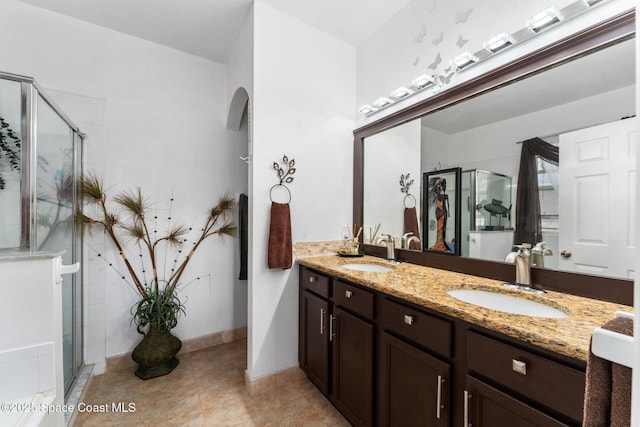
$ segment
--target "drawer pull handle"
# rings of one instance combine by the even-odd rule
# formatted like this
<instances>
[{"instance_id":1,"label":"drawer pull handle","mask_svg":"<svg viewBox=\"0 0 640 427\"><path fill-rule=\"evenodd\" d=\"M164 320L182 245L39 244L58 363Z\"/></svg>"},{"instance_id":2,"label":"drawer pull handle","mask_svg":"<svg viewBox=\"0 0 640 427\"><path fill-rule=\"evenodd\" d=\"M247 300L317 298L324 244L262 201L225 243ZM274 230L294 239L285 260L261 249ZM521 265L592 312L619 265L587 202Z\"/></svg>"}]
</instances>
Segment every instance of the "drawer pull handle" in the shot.
<instances>
[{"instance_id":1,"label":"drawer pull handle","mask_svg":"<svg viewBox=\"0 0 640 427\"><path fill-rule=\"evenodd\" d=\"M408 325L412 325L414 320L413 316L411 315L404 315L404 323Z\"/></svg>"},{"instance_id":2,"label":"drawer pull handle","mask_svg":"<svg viewBox=\"0 0 640 427\"><path fill-rule=\"evenodd\" d=\"M329 338L330 342L334 340L332 339L336 336L333 331L333 323L336 318L331 313L329 323L329 334L330 334Z\"/></svg>"},{"instance_id":3,"label":"drawer pull handle","mask_svg":"<svg viewBox=\"0 0 640 427\"><path fill-rule=\"evenodd\" d=\"M320 335L323 335L325 329L324 322L324 317L325 313L324 309L320 309Z\"/></svg>"},{"instance_id":4,"label":"drawer pull handle","mask_svg":"<svg viewBox=\"0 0 640 427\"><path fill-rule=\"evenodd\" d=\"M464 390L464 400L463 419L463 423L464 427L469 427L469 402L472 396L467 390Z\"/></svg>"},{"instance_id":5,"label":"drawer pull handle","mask_svg":"<svg viewBox=\"0 0 640 427\"><path fill-rule=\"evenodd\" d=\"M526 363L515 359L512 359L512 367L513 371L520 374L525 375L527 374L527 367Z\"/></svg>"},{"instance_id":6,"label":"drawer pull handle","mask_svg":"<svg viewBox=\"0 0 640 427\"><path fill-rule=\"evenodd\" d=\"M316 281L316 277L312 276L310 277L309 278L309 283L315 283Z\"/></svg>"},{"instance_id":7,"label":"drawer pull handle","mask_svg":"<svg viewBox=\"0 0 640 427\"><path fill-rule=\"evenodd\" d=\"M441 409L445 407L442 404L442 385L444 382L444 378L443 380L442 376L438 375L437 378L437 390L436 415L437 419L441 419Z\"/></svg>"},{"instance_id":8,"label":"drawer pull handle","mask_svg":"<svg viewBox=\"0 0 640 427\"><path fill-rule=\"evenodd\" d=\"M345 296L348 300L349 299L352 297L352 291L348 290L346 290L345 292Z\"/></svg>"}]
</instances>

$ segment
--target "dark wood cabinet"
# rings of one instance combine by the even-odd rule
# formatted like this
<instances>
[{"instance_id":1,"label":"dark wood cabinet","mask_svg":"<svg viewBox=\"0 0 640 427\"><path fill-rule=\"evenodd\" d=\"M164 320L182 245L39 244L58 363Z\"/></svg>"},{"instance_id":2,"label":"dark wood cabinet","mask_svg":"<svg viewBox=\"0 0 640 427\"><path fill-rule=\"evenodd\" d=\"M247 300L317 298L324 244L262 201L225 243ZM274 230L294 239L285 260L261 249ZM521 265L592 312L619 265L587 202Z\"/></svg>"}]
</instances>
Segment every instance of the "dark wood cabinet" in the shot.
<instances>
[{"instance_id":1,"label":"dark wood cabinet","mask_svg":"<svg viewBox=\"0 0 640 427\"><path fill-rule=\"evenodd\" d=\"M426 426L449 426L449 417L450 365L387 333L382 331L380 338L378 385L379 389L379 417L377 426L387 426L419 427Z\"/></svg>"},{"instance_id":2,"label":"dark wood cabinet","mask_svg":"<svg viewBox=\"0 0 640 427\"><path fill-rule=\"evenodd\" d=\"M557 412L560 416L567 417L568 422L575 425L580 425L582 417L585 383L585 373L578 370L514 345L506 343L473 331L467 331L466 336L467 345L466 358L467 370L477 376L487 379L487 382L495 384L509 391L511 395L519 397L521 401L534 402L547 408L551 412Z\"/></svg>"},{"instance_id":3,"label":"dark wood cabinet","mask_svg":"<svg viewBox=\"0 0 640 427\"><path fill-rule=\"evenodd\" d=\"M329 320L329 302L315 295L308 291L302 291L300 299L299 326L299 362L301 367L310 379L318 388L323 394L329 394L329 332L327 327Z\"/></svg>"},{"instance_id":4,"label":"dark wood cabinet","mask_svg":"<svg viewBox=\"0 0 640 427\"><path fill-rule=\"evenodd\" d=\"M418 305L302 266L300 270L299 357L300 366L315 385L341 412L353 426L439 426L462 425L476 427L581 425L586 364L423 307Z\"/></svg>"},{"instance_id":5,"label":"dark wood cabinet","mask_svg":"<svg viewBox=\"0 0 640 427\"><path fill-rule=\"evenodd\" d=\"M371 319L373 315L373 293L363 289L328 277L314 271L302 268L300 274L299 343L299 364L310 379L331 401L352 425L373 426L374 354L374 327Z\"/></svg>"},{"instance_id":6,"label":"dark wood cabinet","mask_svg":"<svg viewBox=\"0 0 640 427\"><path fill-rule=\"evenodd\" d=\"M507 394L475 378L468 376L464 396L465 400L464 411L465 426L482 427L554 427L567 425Z\"/></svg>"},{"instance_id":7,"label":"dark wood cabinet","mask_svg":"<svg viewBox=\"0 0 640 427\"><path fill-rule=\"evenodd\" d=\"M369 426L373 424L373 353L373 325L337 307L333 307L332 319L334 335L332 341L333 382L332 397L335 405L347 418L352 424L357 425Z\"/></svg>"}]
</instances>

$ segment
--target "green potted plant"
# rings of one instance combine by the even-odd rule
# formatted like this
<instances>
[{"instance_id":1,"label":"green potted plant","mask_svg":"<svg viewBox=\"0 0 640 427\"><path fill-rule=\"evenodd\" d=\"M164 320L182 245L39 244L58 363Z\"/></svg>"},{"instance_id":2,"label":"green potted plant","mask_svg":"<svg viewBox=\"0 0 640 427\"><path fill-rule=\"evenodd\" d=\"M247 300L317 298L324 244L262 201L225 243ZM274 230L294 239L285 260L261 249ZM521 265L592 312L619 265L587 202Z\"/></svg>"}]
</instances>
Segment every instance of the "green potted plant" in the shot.
<instances>
[{"instance_id":1,"label":"green potted plant","mask_svg":"<svg viewBox=\"0 0 640 427\"><path fill-rule=\"evenodd\" d=\"M95 226L101 227L118 252L139 298L132 310L132 322L144 337L132 353L132 358L139 365L136 374L139 378L148 379L167 374L178 365L179 361L176 357L182 342L170 332L176 325L180 316L185 314L185 307L177 292L187 265L203 241L213 236L233 236L237 228L228 217L236 202L230 195L221 196L216 204L209 210L204 224L190 248L185 249L186 237L192 229L179 225L174 225L161 234L156 231L156 218L148 213L150 206L139 187L134 191L124 191L113 197L112 202L119 208L117 212L110 209L101 179L94 174L89 174L81 178L80 183L84 205L94 207L95 215L89 216L86 209L78 213L77 217L81 225L90 229ZM137 271L127 253L123 238L132 238L140 249L139 257L145 259L152 272ZM169 270L161 274L159 255L175 250L174 262Z\"/></svg>"}]
</instances>

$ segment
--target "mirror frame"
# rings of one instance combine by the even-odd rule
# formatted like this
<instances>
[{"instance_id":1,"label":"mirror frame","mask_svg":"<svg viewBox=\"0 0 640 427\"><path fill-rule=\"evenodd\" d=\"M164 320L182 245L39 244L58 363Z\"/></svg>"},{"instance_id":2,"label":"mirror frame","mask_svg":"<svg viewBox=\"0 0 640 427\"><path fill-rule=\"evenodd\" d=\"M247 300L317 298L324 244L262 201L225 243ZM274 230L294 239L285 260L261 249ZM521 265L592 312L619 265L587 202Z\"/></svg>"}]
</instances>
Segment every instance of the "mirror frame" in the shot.
<instances>
[{"instance_id":1,"label":"mirror frame","mask_svg":"<svg viewBox=\"0 0 640 427\"><path fill-rule=\"evenodd\" d=\"M633 9L525 55L498 68L449 88L407 107L354 130L353 224L363 224L364 180L364 141L367 137L419 118L430 113L524 78L548 68L600 50L635 36L635 13ZM543 284L546 289L633 306L633 280L596 276L533 267L531 271L533 283ZM512 264L424 252L397 249L396 258L401 261L499 280L510 281L515 280L515 269ZM361 248L366 254L381 257L385 257L385 248L362 243Z\"/></svg>"}]
</instances>

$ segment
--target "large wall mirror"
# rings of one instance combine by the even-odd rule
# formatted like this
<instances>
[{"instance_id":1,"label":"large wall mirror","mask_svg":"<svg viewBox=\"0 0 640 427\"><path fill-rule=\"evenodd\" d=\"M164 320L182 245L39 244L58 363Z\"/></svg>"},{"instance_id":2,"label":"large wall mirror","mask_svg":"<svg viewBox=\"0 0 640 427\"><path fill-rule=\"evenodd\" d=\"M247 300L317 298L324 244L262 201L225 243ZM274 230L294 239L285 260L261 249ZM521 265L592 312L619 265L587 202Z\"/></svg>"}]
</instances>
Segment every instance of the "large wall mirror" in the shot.
<instances>
[{"instance_id":1,"label":"large wall mirror","mask_svg":"<svg viewBox=\"0 0 640 427\"><path fill-rule=\"evenodd\" d=\"M635 164L637 136L635 114L635 45L632 14L593 32L593 40L568 43L557 54L540 59L526 71L515 65L501 77L492 77L480 94L476 94L471 83L440 100L424 101L422 107L410 109L356 130L354 220L360 219L366 229L401 237L406 234L407 192L402 190L399 180L408 174L416 179L409 193L415 197L420 239L433 232L421 209L430 189L423 188L423 175L453 168L462 168L460 234L458 245L462 257L502 262L512 249L517 221L516 208L523 141L536 138L559 148L559 164L538 157L535 176L540 206L541 242L542 255L537 264L543 268L599 276L633 279L635 256ZM365 232L364 243L376 245L375 236ZM424 245L405 248L421 251Z\"/></svg>"}]
</instances>

